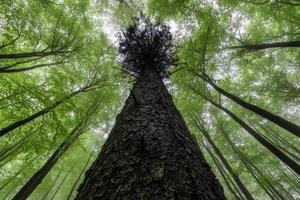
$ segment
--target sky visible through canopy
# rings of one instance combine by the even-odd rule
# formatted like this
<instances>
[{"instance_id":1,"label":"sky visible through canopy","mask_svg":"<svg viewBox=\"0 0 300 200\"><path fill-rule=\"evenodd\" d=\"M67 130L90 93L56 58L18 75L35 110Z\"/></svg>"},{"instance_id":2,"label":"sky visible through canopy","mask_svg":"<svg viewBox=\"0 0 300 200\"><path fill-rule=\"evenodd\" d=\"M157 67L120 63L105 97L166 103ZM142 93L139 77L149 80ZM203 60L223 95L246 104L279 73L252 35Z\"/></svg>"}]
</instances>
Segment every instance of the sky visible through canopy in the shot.
<instances>
[{"instance_id":1,"label":"sky visible through canopy","mask_svg":"<svg viewBox=\"0 0 300 200\"><path fill-rule=\"evenodd\" d=\"M12 199L17 192L45 163L62 142L67 140L71 145L29 197L29 199L73 199L86 171L96 158L109 133L115 122L115 118L122 108L135 78L122 72L122 67L118 61L118 44L121 31L133 23L132 18L143 14L146 18L168 25L175 41L175 55L178 60L178 65L172 67L168 76L164 81L176 105L191 131L195 136L206 159L223 187L228 199L236 199L235 195L241 192L231 175L205 135L198 125L202 125L229 164L255 199L299 199L300 177L274 154L260 143L230 116L209 102L204 96L228 109L268 141L299 165L300 161L300 142L298 137L267 119L245 108L219 92L200 75L205 74L219 87L243 100L273 113L299 126L300 122L300 47L275 47L256 50L247 48L246 45L256 45L295 41L300 41L300 2L295 0L268 0L264 1L252 0L242 1L234 0L85 0L5 0L0 2L0 130L48 107L49 111L28 122L0 136L0 199ZM78 137L70 136L71 131L79 124L81 128ZM36 53L40 55L25 57L24 53ZM18 54L18 58L6 58L13 54ZM76 95L66 98L77 90ZM52 106L60 100L59 106Z\"/></svg>"}]
</instances>

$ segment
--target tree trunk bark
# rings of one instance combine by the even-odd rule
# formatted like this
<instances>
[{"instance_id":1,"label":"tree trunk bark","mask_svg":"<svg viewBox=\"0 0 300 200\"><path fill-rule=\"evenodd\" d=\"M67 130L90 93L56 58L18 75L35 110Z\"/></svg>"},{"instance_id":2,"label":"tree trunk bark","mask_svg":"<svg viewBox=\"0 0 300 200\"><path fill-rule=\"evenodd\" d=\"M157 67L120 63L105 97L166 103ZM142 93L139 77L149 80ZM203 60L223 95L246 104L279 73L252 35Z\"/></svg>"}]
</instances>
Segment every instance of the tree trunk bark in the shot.
<instances>
[{"instance_id":1,"label":"tree trunk bark","mask_svg":"<svg viewBox=\"0 0 300 200\"><path fill-rule=\"evenodd\" d=\"M146 66L138 78L121 112L116 119L116 123L109 136L98 157L86 174L84 182L80 185L76 199L78 200L97 199L114 200L137 199L156 199L163 200L167 199L182 200L220 200L225 199L222 187L215 178L209 166L205 160L195 139L191 134L177 109L174 104L171 97L161 79L154 69Z\"/></svg>"}]
</instances>

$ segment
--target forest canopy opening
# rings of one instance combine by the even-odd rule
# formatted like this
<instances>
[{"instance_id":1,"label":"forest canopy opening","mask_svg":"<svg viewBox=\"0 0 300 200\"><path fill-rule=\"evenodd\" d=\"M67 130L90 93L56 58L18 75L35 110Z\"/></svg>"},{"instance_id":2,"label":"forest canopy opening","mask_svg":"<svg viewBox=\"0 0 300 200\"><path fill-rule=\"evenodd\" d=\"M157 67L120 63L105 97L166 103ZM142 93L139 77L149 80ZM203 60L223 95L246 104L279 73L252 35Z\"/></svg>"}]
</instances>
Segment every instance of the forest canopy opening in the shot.
<instances>
[{"instance_id":1,"label":"forest canopy opening","mask_svg":"<svg viewBox=\"0 0 300 200\"><path fill-rule=\"evenodd\" d=\"M300 174L299 124L300 112L300 3L296 0L249 0L245 1L231 0L173 0L169 1L145 0L79 0L75 1L55 0L3 0L0 4L0 199L86 199L87 196L100 199L171 199L258 199L293 200L299 198Z\"/></svg>"}]
</instances>

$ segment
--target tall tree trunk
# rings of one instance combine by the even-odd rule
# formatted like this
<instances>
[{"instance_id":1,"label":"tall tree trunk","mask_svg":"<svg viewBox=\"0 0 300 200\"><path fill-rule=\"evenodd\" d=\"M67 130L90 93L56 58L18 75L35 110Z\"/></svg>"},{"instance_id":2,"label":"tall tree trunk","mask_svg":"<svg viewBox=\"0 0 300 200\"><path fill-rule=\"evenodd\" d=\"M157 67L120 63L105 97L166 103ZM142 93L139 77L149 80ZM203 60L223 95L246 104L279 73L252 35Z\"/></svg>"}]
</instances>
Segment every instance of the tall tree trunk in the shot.
<instances>
[{"instance_id":1,"label":"tall tree trunk","mask_svg":"<svg viewBox=\"0 0 300 200\"><path fill-rule=\"evenodd\" d=\"M174 104L171 97L157 72L152 67L144 67L132 89L130 94L121 112L116 119L116 123L109 136L98 157L86 174L84 182L80 185L76 199L78 200L95 199L115 200L120 199L158 199L163 200L167 199L194 200L218 200L225 199L222 187L218 183L203 156L195 139L191 134L177 109Z\"/></svg>"},{"instance_id":2,"label":"tall tree trunk","mask_svg":"<svg viewBox=\"0 0 300 200\"><path fill-rule=\"evenodd\" d=\"M204 135L206 139L212 147L215 152L222 162L223 164L226 168L237 184L240 189L243 193L245 197L249 200L254 200L254 199L250 193L244 185L238 176L233 170L230 165L222 154L220 150L215 144L212 140L208 133L200 122L196 122L196 125L201 133Z\"/></svg>"},{"instance_id":3,"label":"tall tree trunk","mask_svg":"<svg viewBox=\"0 0 300 200\"><path fill-rule=\"evenodd\" d=\"M1 191L4 188L13 181L17 180L18 175L22 173L23 171L29 167L32 162L33 164L35 160L41 156L37 156L32 159L26 162L25 161L24 167L23 167L18 171L15 173L14 173L13 177L10 178L6 181L1 183L0 188Z\"/></svg>"},{"instance_id":4,"label":"tall tree trunk","mask_svg":"<svg viewBox=\"0 0 300 200\"><path fill-rule=\"evenodd\" d=\"M278 143L280 141L273 140L267 137L264 137L265 139L271 143L277 148L279 149L290 157L294 160L299 163L300 160L298 156L296 156L293 152L288 149L283 147L282 145ZM261 135L263 135L250 121L249 123L254 130Z\"/></svg>"},{"instance_id":5,"label":"tall tree trunk","mask_svg":"<svg viewBox=\"0 0 300 200\"><path fill-rule=\"evenodd\" d=\"M67 200L71 199L72 195L74 192L76 188L77 187L80 180L83 176L85 171L86 170L88 165L90 162L94 152L92 150L87 160L80 173L73 185L66 199ZM96 147L98 146L99 140L98 140L95 146Z\"/></svg>"},{"instance_id":6,"label":"tall tree trunk","mask_svg":"<svg viewBox=\"0 0 300 200\"><path fill-rule=\"evenodd\" d=\"M50 187L48 187L48 189L41 197L38 193L37 196L36 195L35 199L44 199L42 200L46 199L48 200L47 198L54 186L55 186L57 180L58 180L59 180L60 177L62 173L62 171L61 169L55 177L54 180L56 180L56 181L55 181L52 182Z\"/></svg>"},{"instance_id":7,"label":"tall tree trunk","mask_svg":"<svg viewBox=\"0 0 300 200\"><path fill-rule=\"evenodd\" d=\"M214 83L208 76L200 74L196 74L210 85L217 91L223 95L227 97L237 103L241 106L269 120L284 129L290 132L296 136L300 137L300 127L297 125L283 118L268 111L253 104L249 103L238 97L226 91Z\"/></svg>"},{"instance_id":8,"label":"tall tree trunk","mask_svg":"<svg viewBox=\"0 0 300 200\"><path fill-rule=\"evenodd\" d=\"M64 176L57 187L55 189L51 194L50 197L47 197L47 200L51 200L54 199L54 198L58 192L61 188L67 178L71 172L73 168L71 168Z\"/></svg>"},{"instance_id":9,"label":"tall tree trunk","mask_svg":"<svg viewBox=\"0 0 300 200\"><path fill-rule=\"evenodd\" d=\"M82 134L81 123L74 128L70 134L60 145L51 156L47 161L27 182L18 192L13 198L13 200L15 200L26 199L36 188L42 181L57 162L62 156L69 148L75 140L77 138Z\"/></svg>"},{"instance_id":10,"label":"tall tree trunk","mask_svg":"<svg viewBox=\"0 0 300 200\"><path fill-rule=\"evenodd\" d=\"M48 63L35 65L31 66L23 67L12 68L14 69L9 68L1 69L0 67L0 73L12 73L21 72L28 71L38 68L46 67L51 66L60 65L58 64L63 64L63 62L55 62L53 63Z\"/></svg>"},{"instance_id":11,"label":"tall tree trunk","mask_svg":"<svg viewBox=\"0 0 300 200\"><path fill-rule=\"evenodd\" d=\"M254 165L252 161L247 158L246 155L242 154L244 153L238 149L233 143L230 139L226 132L222 129L222 133L226 140L242 162L244 164L248 171L257 182L263 189L266 193L271 199L279 199L284 200L284 199L280 193L273 185L268 179L264 173L260 171L260 169Z\"/></svg>"},{"instance_id":12,"label":"tall tree trunk","mask_svg":"<svg viewBox=\"0 0 300 200\"><path fill-rule=\"evenodd\" d=\"M250 50L258 50L272 48L291 48L300 47L300 41L289 41L287 42L277 42L271 43L253 44L246 44L237 46L233 46L226 48L229 49L237 49L242 48Z\"/></svg>"},{"instance_id":13,"label":"tall tree trunk","mask_svg":"<svg viewBox=\"0 0 300 200\"><path fill-rule=\"evenodd\" d=\"M96 82L98 81L91 83L77 90L66 96L62 99L55 102L49 106L31 115L26 118L20 120L11 124L6 127L1 129L0 132L0 137L4 136L5 135L11 131L28 123L34 120L39 117L44 115L48 113L61 104L75 96L83 92L87 92L88 91L99 82Z\"/></svg>"},{"instance_id":14,"label":"tall tree trunk","mask_svg":"<svg viewBox=\"0 0 300 200\"><path fill-rule=\"evenodd\" d=\"M56 50L52 51L48 51L30 52L17 53L11 54L0 54L0 59L12 59L25 58L38 57L42 57L54 55L60 55L67 54L73 52L72 50Z\"/></svg>"},{"instance_id":15,"label":"tall tree trunk","mask_svg":"<svg viewBox=\"0 0 300 200\"><path fill-rule=\"evenodd\" d=\"M98 98L97 100L92 102L92 105L88 108L86 112L82 117L80 121L77 126L75 126L71 132L54 152L46 162L28 181L18 192L14 197L13 200L26 199L36 188L42 181L53 167L63 155L71 146L78 137L86 131L88 126L89 126L90 119L97 110L100 105L100 101Z\"/></svg>"},{"instance_id":16,"label":"tall tree trunk","mask_svg":"<svg viewBox=\"0 0 300 200\"><path fill-rule=\"evenodd\" d=\"M237 187L231 179L224 168L223 167L219 161L210 149L202 142L202 145L206 150L207 151L214 162L218 169L218 170L222 176L225 183L227 187L232 194L236 200L244 200L245 198L241 192L240 194L240 189L238 188ZM230 184L229 182L230 180ZM233 186L233 188L231 187ZM232 186L231 185L232 183Z\"/></svg>"},{"instance_id":17,"label":"tall tree trunk","mask_svg":"<svg viewBox=\"0 0 300 200\"><path fill-rule=\"evenodd\" d=\"M279 149L262 136L249 126L241 119L236 115L226 108L221 105L217 103L211 99L202 94L197 91L194 90L194 92L202 97L212 104L214 106L218 108L224 112L228 115L235 121L239 124L240 124L243 129L244 129L251 135L259 142L268 149L278 158L287 165L295 172L299 175L300 175L300 165L298 164L293 160L287 156Z\"/></svg>"},{"instance_id":18,"label":"tall tree trunk","mask_svg":"<svg viewBox=\"0 0 300 200\"><path fill-rule=\"evenodd\" d=\"M262 128L263 130L264 131L270 135L272 139L273 137L274 139L275 140L279 142L277 143L281 143L284 144L285 147L290 149L295 152L293 153L300 154L300 149L299 149L288 140L281 135L270 126L266 124L263 125L256 122L255 124L256 124ZM299 160L299 157L298 158Z\"/></svg>"}]
</instances>

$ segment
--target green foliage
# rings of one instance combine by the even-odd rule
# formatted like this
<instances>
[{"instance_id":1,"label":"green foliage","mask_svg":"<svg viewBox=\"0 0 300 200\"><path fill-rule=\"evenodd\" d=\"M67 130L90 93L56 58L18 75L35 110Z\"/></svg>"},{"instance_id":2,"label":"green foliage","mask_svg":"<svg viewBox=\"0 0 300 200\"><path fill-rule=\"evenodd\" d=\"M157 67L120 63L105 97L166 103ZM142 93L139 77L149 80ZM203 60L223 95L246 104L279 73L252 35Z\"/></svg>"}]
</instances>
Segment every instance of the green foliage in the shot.
<instances>
[{"instance_id":1,"label":"green foliage","mask_svg":"<svg viewBox=\"0 0 300 200\"><path fill-rule=\"evenodd\" d=\"M0 199L11 199L19 188L41 167L51 154L81 120L90 105L100 99L100 105L88 122L87 131L77 139L63 157L34 192L29 199L66 199L77 179L82 171L89 156L92 155L88 167L96 157L110 130L127 94L132 81L123 76L116 61L117 54L115 40L116 28L127 26L131 21L131 17L142 13L152 19L157 19L168 24L175 24L176 54L179 60L178 66L173 71L166 83L177 107L201 146L212 149L195 125L195 119L202 119L211 137L252 195L257 199L270 199L266 192L273 187L287 199L298 199L300 178L296 175L229 117L195 94L193 89L200 91L229 109L258 131L271 142L299 163L299 139L272 123L241 107L227 98L223 97L195 74L205 72L222 88L256 105L299 125L300 109L300 91L299 76L300 52L299 48L275 48L256 51L241 49L228 49L228 47L246 43L253 44L300 40L300 10L294 1L253 1L221 0L217 1L177 0L156 1L119 0L109 1L69 0L63 1L49 0L5 0L0 3L0 128L25 118L63 98L74 91L95 79L99 81L99 88L88 92L84 92L67 100L48 113L12 131L0 139ZM202 148L204 154L224 188L228 199L235 198L226 186L216 165L206 150ZM40 51L53 52L39 57L21 57L13 59L1 59L1 55ZM17 69L50 63L59 63L19 72L4 73L2 68ZM63 53L53 54L55 50L69 51ZM259 178L260 182L253 177L254 172ZM72 192L71 199L76 195Z\"/></svg>"}]
</instances>

